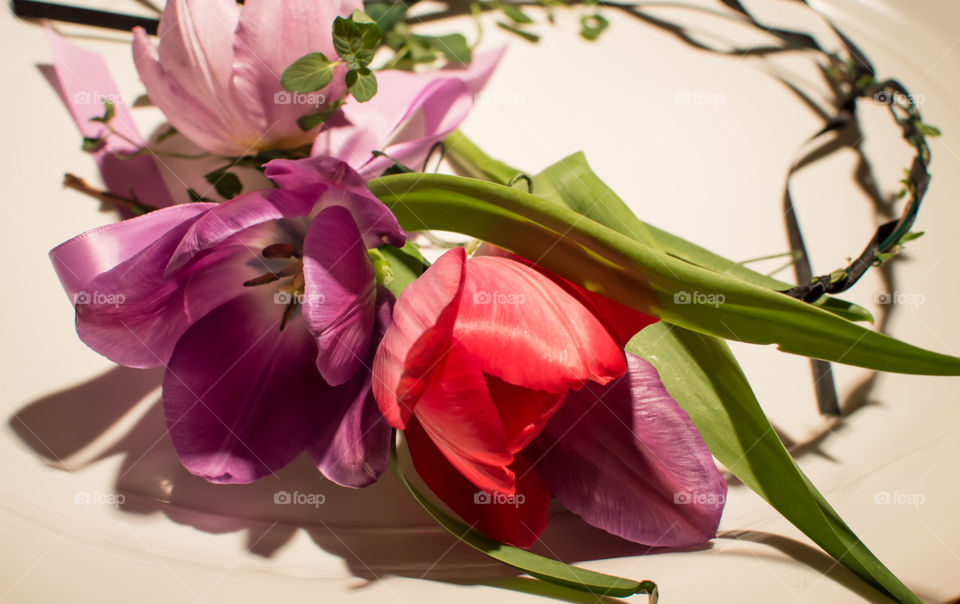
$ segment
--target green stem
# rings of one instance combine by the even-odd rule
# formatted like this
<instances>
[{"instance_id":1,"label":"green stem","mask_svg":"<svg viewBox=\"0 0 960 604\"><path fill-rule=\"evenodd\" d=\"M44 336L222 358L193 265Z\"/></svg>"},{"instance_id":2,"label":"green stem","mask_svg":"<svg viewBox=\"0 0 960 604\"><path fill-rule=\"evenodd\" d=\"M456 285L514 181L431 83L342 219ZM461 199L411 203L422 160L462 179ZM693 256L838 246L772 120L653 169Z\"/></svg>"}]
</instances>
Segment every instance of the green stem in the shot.
<instances>
[{"instance_id":1,"label":"green stem","mask_svg":"<svg viewBox=\"0 0 960 604\"><path fill-rule=\"evenodd\" d=\"M468 176L501 184L507 185L523 172L489 156L459 130L454 130L444 141L445 156Z\"/></svg>"},{"instance_id":2,"label":"green stem","mask_svg":"<svg viewBox=\"0 0 960 604\"><path fill-rule=\"evenodd\" d=\"M624 597L636 594L647 594L649 603L656 604L658 599L658 587L650 580L638 581L603 574L573 566L504 544L486 536L448 514L429 499L414 486L400 468L397 443L400 433L395 433L391 441L389 468L404 490L444 529L464 543L480 552L542 581L601 596Z\"/></svg>"}]
</instances>

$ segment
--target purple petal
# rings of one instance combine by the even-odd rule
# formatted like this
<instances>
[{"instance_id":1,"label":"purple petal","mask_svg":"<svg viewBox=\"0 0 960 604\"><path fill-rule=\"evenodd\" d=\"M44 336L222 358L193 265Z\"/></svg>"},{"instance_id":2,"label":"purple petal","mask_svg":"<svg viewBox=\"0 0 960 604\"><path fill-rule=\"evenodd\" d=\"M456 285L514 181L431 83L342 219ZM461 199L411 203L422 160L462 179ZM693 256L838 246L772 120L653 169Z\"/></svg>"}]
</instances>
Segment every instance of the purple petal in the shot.
<instances>
[{"instance_id":1,"label":"purple petal","mask_svg":"<svg viewBox=\"0 0 960 604\"><path fill-rule=\"evenodd\" d=\"M120 364L133 367L151 367L166 363L180 337L192 323L220 304L244 292L243 282L266 271L249 260L257 253L242 245L222 246L200 256L191 265L165 278L163 270L191 223L186 222L170 230L141 252L89 282L84 292L77 295L77 331L82 340L93 349Z\"/></svg>"},{"instance_id":2,"label":"purple petal","mask_svg":"<svg viewBox=\"0 0 960 604\"><path fill-rule=\"evenodd\" d=\"M324 189L319 201L322 208L338 205L350 210L363 238L367 248L375 248L385 242L398 247L404 245L406 235L399 226L395 217L388 208L368 191L365 180L346 163L332 157L319 156L300 160L274 160L265 165L265 174L282 189L297 190L311 187Z\"/></svg>"},{"instance_id":3,"label":"purple petal","mask_svg":"<svg viewBox=\"0 0 960 604\"><path fill-rule=\"evenodd\" d=\"M325 430L333 430L336 426L325 420L330 410L339 415L343 406L341 399L321 378L314 366L316 347L300 316L294 315L281 332L280 325L284 307L276 304L263 292L253 292L224 304L193 325L181 338L170 361L163 383L163 405L170 435L180 460L190 472L216 483L248 483L279 470L305 450Z\"/></svg>"},{"instance_id":4,"label":"purple petal","mask_svg":"<svg viewBox=\"0 0 960 604\"><path fill-rule=\"evenodd\" d=\"M378 344L390 321L394 299L393 295L385 288L379 287L374 335L368 346L364 366L342 389L349 393L346 397L350 404L339 423L333 438L314 443L310 449L311 456L320 470L327 478L340 485L357 488L366 486L374 481L387 469L391 428L380 412L371 391L371 368Z\"/></svg>"},{"instance_id":5,"label":"purple petal","mask_svg":"<svg viewBox=\"0 0 960 604\"><path fill-rule=\"evenodd\" d=\"M245 100L244 106L258 107L263 119L262 128L266 141L271 148L292 148L311 143L316 133L302 131L295 121L301 116L319 111L341 96L344 90L343 75L344 67L338 67L331 84L318 93L292 95L281 86L281 75L286 68L304 55L313 52L321 52L331 61L337 58L333 45L330 27L336 16L348 17L355 9L363 9L360 0L250 0L243 5L234 48L236 59L236 76L234 83L238 92Z\"/></svg>"},{"instance_id":6,"label":"purple petal","mask_svg":"<svg viewBox=\"0 0 960 604\"><path fill-rule=\"evenodd\" d=\"M318 350L315 366L330 385L340 385L349 380L359 369L369 346L376 308L375 273L356 225L349 211L339 206L332 206L322 211L312 222L304 241L303 253L304 289L303 312L308 329L315 336Z\"/></svg>"},{"instance_id":7,"label":"purple petal","mask_svg":"<svg viewBox=\"0 0 960 604\"><path fill-rule=\"evenodd\" d=\"M130 196L132 192L141 202L154 207L171 206L172 198L152 157L120 158L114 154L136 151L143 141L102 57L96 53L67 42L48 25L45 29L47 40L53 54L57 79L63 99L83 135L89 138L105 137L105 144L93 153L109 191L120 196ZM104 115L106 100L113 102L116 111L110 125L120 136L112 135L106 126L90 119Z\"/></svg>"},{"instance_id":8,"label":"purple petal","mask_svg":"<svg viewBox=\"0 0 960 604\"><path fill-rule=\"evenodd\" d=\"M273 220L306 216L312 212L317 200L317 192L304 189L296 193L282 190L266 190L247 193L221 203L194 223L173 255L166 270L168 275L185 265L197 254L202 251L218 245L246 229Z\"/></svg>"},{"instance_id":9,"label":"purple petal","mask_svg":"<svg viewBox=\"0 0 960 604\"><path fill-rule=\"evenodd\" d=\"M631 541L655 546L684 546L702 543L714 537L721 516L726 493L726 483L716 468L709 451L687 415L666 392L654 367L638 357L628 354L628 373L605 387L589 384L580 391L571 393L524 454L536 465L559 502L591 524Z\"/></svg>"},{"instance_id":10,"label":"purple petal","mask_svg":"<svg viewBox=\"0 0 960 604\"><path fill-rule=\"evenodd\" d=\"M193 220L199 215L213 208L216 204L192 203L167 208L138 217L107 225L86 232L54 248L49 255L59 278L69 297L73 300L78 292L85 289L88 283L98 275L110 270L143 251L167 232Z\"/></svg>"}]
</instances>

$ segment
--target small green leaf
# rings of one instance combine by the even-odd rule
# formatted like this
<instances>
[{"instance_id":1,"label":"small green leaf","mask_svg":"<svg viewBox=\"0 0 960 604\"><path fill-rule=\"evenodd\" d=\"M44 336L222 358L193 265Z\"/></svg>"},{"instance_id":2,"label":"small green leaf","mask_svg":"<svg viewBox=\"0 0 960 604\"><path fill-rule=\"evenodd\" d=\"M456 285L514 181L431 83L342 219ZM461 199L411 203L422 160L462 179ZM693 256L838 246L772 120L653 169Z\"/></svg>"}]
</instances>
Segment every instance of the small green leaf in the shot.
<instances>
[{"instance_id":1,"label":"small green leaf","mask_svg":"<svg viewBox=\"0 0 960 604\"><path fill-rule=\"evenodd\" d=\"M530 42L534 43L539 42L540 36L534 33L526 31L502 21L497 21L497 25L503 29L521 37L522 38Z\"/></svg>"},{"instance_id":2,"label":"small green leaf","mask_svg":"<svg viewBox=\"0 0 960 604\"><path fill-rule=\"evenodd\" d=\"M318 112L302 116L297 119L297 123L301 130L308 131L326 122L342 105L342 101L338 101Z\"/></svg>"},{"instance_id":3,"label":"small green leaf","mask_svg":"<svg viewBox=\"0 0 960 604\"><path fill-rule=\"evenodd\" d=\"M912 241L921 237L926 233L922 231L917 232L909 232L903 235L900 239L898 243L903 244Z\"/></svg>"},{"instance_id":4,"label":"small green leaf","mask_svg":"<svg viewBox=\"0 0 960 604\"><path fill-rule=\"evenodd\" d=\"M93 152L101 148L105 143L106 139L102 137L93 138L89 137L84 137L82 144L82 150L86 152Z\"/></svg>"},{"instance_id":5,"label":"small green leaf","mask_svg":"<svg viewBox=\"0 0 960 604\"><path fill-rule=\"evenodd\" d=\"M105 111L103 117L98 117L90 118L89 121L107 124L114 118L115 114L115 107L114 103L110 99L104 100Z\"/></svg>"},{"instance_id":6,"label":"small green leaf","mask_svg":"<svg viewBox=\"0 0 960 604\"><path fill-rule=\"evenodd\" d=\"M366 12L380 27L382 31L386 32L392 29L394 25L404 18L405 14L409 8L409 4L402 0L395 2L373 2L365 5Z\"/></svg>"},{"instance_id":7,"label":"small green leaf","mask_svg":"<svg viewBox=\"0 0 960 604\"><path fill-rule=\"evenodd\" d=\"M498 2L494 4L500 11L518 25L529 24L535 22L519 8L515 5L503 2Z\"/></svg>"},{"instance_id":8,"label":"small green leaf","mask_svg":"<svg viewBox=\"0 0 960 604\"><path fill-rule=\"evenodd\" d=\"M408 240L403 248L397 248L390 245L384 245L377 249L383 259L388 262L392 273L392 279L384 284L395 296L399 297L405 287L414 281L429 267L429 263L422 256L417 245Z\"/></svg>"},{"instance_id":9,"label":"small green leaf","mask_svg":"<svg viewBox=\"0 0 960 604\"><path fill-rule=\"evenodd\" d=\"M332 81L334 66L321 52L312 52L300 58L284 70L281 79L281 84L286 90L296 93L306 93L316 91L326 86Z\"/></svg>"},{"instance_id":10,"label":"small green leaf","mask_svg":"<svg viewBox=\"0 0 960 604\"><path fill-rule=\"evenodd\" d=\"M369 16L366 21L356 22L353 15L349 20L338 16L333 24L333 36L334 46L338 54L350 70L357 70L367 67L374 57L376 49L382 40L382 30Z\"/></svg>"},{"instance_id":11,"label":"small green leaf","mask_svg":"<svg viewBox=\"0 0 960 604\"><path fill-rule=\"evenodd\" d=\"M924 136L934 138L941 136L941 131L937 128L931 125L926 124L921 122L918 125L919 130Z\"/></svg>"},{"instance_id":12,"label":"small green leaf","mask_svg":"<svg viewBox=\"0 0 960 604\"><path fill-rule=\"evenodd\" d=\"M464 36L460 34L451 34L442 36L412 36L415 40L419 41L440 52L452 63L463 64L469 64L472 59L472 52Z\"/></svg>"},{"instance_id":13,"label":"small green leaf","mask_svg":"<svg viewBox=\"0 0 960 604\"><path fill-rule=\"evenodd\" d=\"M366 68L360 68L362 69L349 71L346 76L346 82L348 89L353 97L360 102L365 102L371 99L376 94L378 89L376 77L373 72Z\"/></svg>"},{"instance_id":14,"label":"small green leaf","mask_svg":"<svg viewBox=\"0 0 960 604\"><path fill-rule=\"evenodd\" d=\"M225 199L230 199L242 192L242 185L238 177L234 174L228 171L229 166L212 171L204 176L207 181L213 186L219 195Z\"/></svg>"},{"instance_id":15,"label":"small green leaf","mask_svg":"<svg viewBox=\"0 0 960 604\"><path fill-rule=\"evenodd\" d=\"M188 186L187 192L191 202L210 202L211 200L207 198L202 196L193 189Z\"/></svg>"},{"instance_id":16,"label":"small green leaf","mask_svg":"<svg viewBox=\"0 0 960 604\"><path fill-rule=\"evenodd\" d=\"M584 38L591 41L595 41L600 35L609 25L609 21L597 12L596 14L584 16L580 20L581 27L580 34Z\"/></svg>"}]
</instances>

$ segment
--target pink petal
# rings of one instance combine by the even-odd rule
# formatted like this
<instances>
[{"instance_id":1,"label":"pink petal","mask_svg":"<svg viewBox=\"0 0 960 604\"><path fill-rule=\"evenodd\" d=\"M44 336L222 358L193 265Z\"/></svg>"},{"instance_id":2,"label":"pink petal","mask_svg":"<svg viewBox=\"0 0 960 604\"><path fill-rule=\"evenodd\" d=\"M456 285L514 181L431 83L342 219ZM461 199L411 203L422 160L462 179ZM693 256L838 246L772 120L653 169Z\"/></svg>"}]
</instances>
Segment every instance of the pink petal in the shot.
<instances>
[{"instance_id":1,"label":"pink petal","mask_svg":"<svg viewBox=\"0 0 960 604\"><path fill-rule=\"evenodd\" d=\"M404 432L416 471L434 493L471 526L490 537L502 542L519 547L530 547L547 525L550 493L536 469L532 467L519 455L508 471L516 476L516 490L510 494L479 489L447 461L415 419Z\"/></svg>"},{"instance_id":2,"label":"pink petal","mask_svg":"<svg viewBox=\"0 0 960 604\"><path fill-rule=\"evenodd\" d=\"M253 292L223 305L200 320L182 336L172 356L163 383L163 404L169 432L180 460L191 473L218 483L248 483L279 470L301 453L326 430L336 429L329 418L342 416L343 403L339 395L324 382L314 368L315 345L299 316L292 317L283 331L279 330L283 310L260 292Z\"/></svg>"},{"instance_id":3,"label":"pink petal","mask_svg":"<svg viewBox=\"0 0 960 604\"><path fill-rule=\"evenodd\" d=\"M216 204L192 203L167 208L138 217L107 225L86 232L54 248L49 255L59 278L69 297L73 300L78 292L85 289L88 283L98 275L112 269L145 249L167 232L187 222L191 222L199 215L216 206Z\"/></svg>"},{"instance_id":4,"label":"pink petal","mask_svg":"<svg viewBox=\"0 0 960 604\"><path fill-rule=\"evenodd\" d=\"M135 151L144 143L101 55L68 42L47 25L45 32L54 57L54 65L63 99L83 135L89 138L106 138L105 144L93 153L108 189L112 193L126 197L134 196L143 203L155 207L165 207L171 204L172 200L152 157L118 158L115 154ZM104 115L107 100L113 103L116 111L110 125L122 136L112 135L105 125L90 120Z\"/></svg>"},{"instance_id":5,"label":"pink petal","mask_svg":"<svg viewBox=\"0 0 960 604\"><path fill-rule=\"evenodd\" d=\"M311 456L320 470L327 478L340 485L356 488L366 486L374 481L387 469L392 429L380 412L371 391L371 373L366 367L370 367L378 344L389 323L394 300L393 295L381 286L378 290L377 311L373 337L365 355L365 368L354 375L350 382L340 388L348 391L343 397L350 402L341 420L336 422L337 428L331 438L315 442L309 449Z\"/></svg>"},{"instance_id":6,"label":"pink petal","mask_svg":"<svg viewBox=\"0 0 960 604\"><path fill-rule=\"evenodd\" d=\"M386 242L398 247L404 246L406 235L390 210L370 193L363 178L346 163L331 157L314 157L301 160L273 160L265 165L265 175L276 183L279 188L290 190L298 190L311 187L324 192L320 197L320 207L341 206L350 210L363 238L367 248L375 248Z\"/></svg>"},{"instance_id":7,"label":"pink petal","mask_svg":"<svg viewBox=\"0 0 960 604\"><path fill-rule=\"evenodd\" d=\"M214 153L225 155L245 155L261 141L262 132L256 120L257 107L244 107L233 85L233 43L240 10L234 0L170 0L165 7L158 32L159 48L154 48L141 27L134 30L133 56L137 69L151 99L175 128L198 145Z\"/></svg>"},{"instance_id":8,"label":"pink petal","mask_svg":"<svg viewBox=\"0 0 960 604\"><path fill-rule=\"evenodd\" d=\"M542 274L519 262L500 257L475 257L467 262L463 291L454 329L454 337L478 359L483 371L512 384L535 390L557 393L578 388L587 380L605 383L625 372L623 352L599 321L579 302Z\"/></svg>"},{"instance_id":9,"label":"pink petal","mask_svg":"<svg viewBox=\"0 0 960 604\"><path fill-rule=\"evenodd\" d=\"M349 211L342 207L332 206L320 212L312 222L303 243L303 267L305 282L303 312L308 329L315 336L318 349L316 367L330 385L340 385L350 379L361 366L370 343L374 320L376 283L374 270L356 225Z\"/></svg>"},{"instance_id":10,"label":"pink petal","mask_svg":"<svg viewBox=\"0 0 960 604\"><path fill-rule=\"evenodd\" d=\"M655 546L684 546L702 543L714 537L721 515L726 493L726 483L716 468L709 451L687 415L667 393L652 365L633 355L628 355L628 373L619 380L603 387L590 384L581 391L570 393L560 409L524 453L540 472L558 500L589 523L628 540Z\"/></svg>"},{"instance_id":11,"label":"pink petal","mask_svg":"<svg viewBox=\"0 0 960 604\"><path fill-rule=\"evenodd\" d=\"M429 374L444 351L448 349L463 285L465 254L463 248L454 248L444 254L414 282L407 286L394 308L393 320L388 328L375 357L373 391L381 411L393 427L402 429L406 426L418 399L426 387Z\"/></svg>"},{"instance_id":12,"label":"pink petal","mask_svg":"<svg viewBox=\"0 0 960 604\"><path fill-rule=\"evenodd\" d=\"M362 9L362 2L355 0L283 0L249 0L241 9L234 50L236 57L236 77L234 82L247 107L256 107L263 120L260 126L265 135L265 145L272 148L292 148L311 143L317 132L303 132L295 122L301 116L320 111L344 93L343 67L338 68L331 84L316 93L304 95L290 95L280 84L283 71L302 56L312 52L321 52L331 61L338 59L332 41L331 25L337 16L347 17L356 9Z\"/></svg>"}]
</instances>

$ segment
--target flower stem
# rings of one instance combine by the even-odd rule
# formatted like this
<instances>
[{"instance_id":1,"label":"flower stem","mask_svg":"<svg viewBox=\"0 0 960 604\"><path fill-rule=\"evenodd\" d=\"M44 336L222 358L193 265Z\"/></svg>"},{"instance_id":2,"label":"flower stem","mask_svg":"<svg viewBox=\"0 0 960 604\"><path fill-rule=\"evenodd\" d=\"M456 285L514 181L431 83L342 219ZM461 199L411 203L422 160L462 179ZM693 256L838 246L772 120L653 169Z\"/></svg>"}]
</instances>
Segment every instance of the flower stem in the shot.
<instances>
[{"instance_id":1,"label":"flower stem","mask_svg":"<svg viewBox=\"0 0 960 604\"><path fill-rule=\"evenodd\" d=\"M117 205L128 209L139 215L143 214L156 210L156 208L138 201L129 199L109 192L97 189L88 184L85 180L71 173L65 173L63 182L64 186L78 191L96 199L102 202Z\"/></svg>"}]
</instances>

